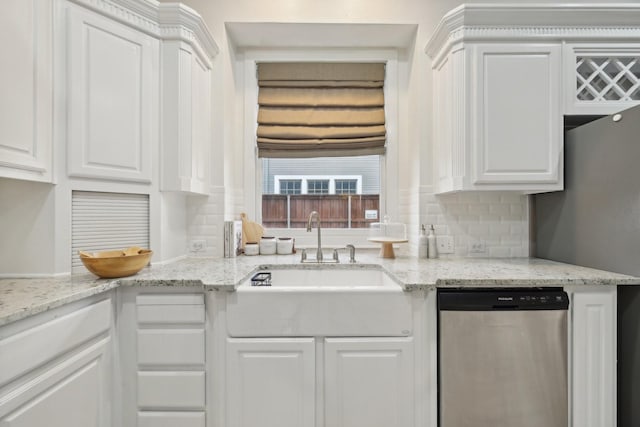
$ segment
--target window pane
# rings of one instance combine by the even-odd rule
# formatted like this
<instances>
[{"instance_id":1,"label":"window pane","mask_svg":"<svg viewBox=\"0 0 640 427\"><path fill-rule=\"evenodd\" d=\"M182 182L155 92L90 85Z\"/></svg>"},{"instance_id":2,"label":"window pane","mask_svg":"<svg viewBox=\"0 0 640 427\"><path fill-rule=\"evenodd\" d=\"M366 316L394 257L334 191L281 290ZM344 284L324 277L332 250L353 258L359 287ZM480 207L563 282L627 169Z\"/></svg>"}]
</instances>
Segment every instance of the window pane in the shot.
<instances>
[{"instance_id":1,"label":"window pane","mask_svg":"<svg viewBox=\"0 0 640 427\"><path fill-rule=\"evenodd\" d=\"M323 228L367 228L371 222L379 222L380 166L380 156L373 156L319 158L305 159L282 159L266 158L262 159L263 178L262 189L262 224L270 228L305 228L309 213L314 210L320 213Z\"/></svg>"},{"instance_id":2,"label":"window pane","mask_svg":"<svg viewBox=\"0 0 640 427\"><path fill-rule=\"evenodd\" d=\"M301 194L301 180L280 180L280 194Z\"/></svg>"},{"instance_id":3,"label":"window pane","mask_svg":"<svg viewBox=\"0 0 640 427\"><path fill-rule=\"evenodd\" d=\"M307 180L307 194L329 194L329 180Z\"/></svg>"},{"instance_id":4,"label":"window pane","mask_svg":"<svg viewBox=\"0 0 640 427\"><path fill-rule=\"evenodd\" d=\"M357 194L357 179L335 179L335 194Z\"/></svg>"}]
</instances>

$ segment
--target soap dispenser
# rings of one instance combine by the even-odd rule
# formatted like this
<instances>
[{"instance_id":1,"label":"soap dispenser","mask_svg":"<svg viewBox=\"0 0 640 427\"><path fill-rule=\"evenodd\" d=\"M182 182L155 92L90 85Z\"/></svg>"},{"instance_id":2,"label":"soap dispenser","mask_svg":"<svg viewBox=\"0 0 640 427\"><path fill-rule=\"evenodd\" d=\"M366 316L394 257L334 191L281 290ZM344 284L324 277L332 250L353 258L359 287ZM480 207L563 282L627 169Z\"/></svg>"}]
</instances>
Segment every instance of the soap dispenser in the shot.
<instances>
[{"instance_id":1,"label":"soap dispenser","mask_svg":"<svg viewBox=\"0 0 640 427\"><path fill-rule=\"evenodd\" d=\"M418 245L418 257L421 258L427 258L428 256L428 239L426 233L425 227L422 223L421 227Z\"/></svg>"},{"instance_id":2,"label":"soap dispenser","mask_svg":"<svg viewBox=\"0 0 640 427\"><path fill-rule=\"evenodd\" d=\"M436 239L434 227L433 225L430 225L429 233L426 237L428 242L427 244L428 248L428 258L437 258L437 252Z\"/></svg>"}]
</instances>

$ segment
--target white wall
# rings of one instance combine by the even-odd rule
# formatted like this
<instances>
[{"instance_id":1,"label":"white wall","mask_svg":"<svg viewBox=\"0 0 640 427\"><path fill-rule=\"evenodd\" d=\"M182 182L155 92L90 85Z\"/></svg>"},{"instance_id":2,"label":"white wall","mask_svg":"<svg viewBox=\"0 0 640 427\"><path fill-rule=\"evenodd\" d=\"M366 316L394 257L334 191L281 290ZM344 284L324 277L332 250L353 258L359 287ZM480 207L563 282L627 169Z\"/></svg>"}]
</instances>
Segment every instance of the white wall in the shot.
<instances>
[{"instance_id":1,"label":"white wall","mask_svg":"<svg viewBox=\"0 0 640 427\"><path fill-rule=\"evenodd\" d=\"M35 275L42 274L50 274L54 269L54 260L51 255L54 248L54 228L55 222L54 213L54 185L0 178L0 273L11 272L31 273Z\"/></svg>"}]
</instances>

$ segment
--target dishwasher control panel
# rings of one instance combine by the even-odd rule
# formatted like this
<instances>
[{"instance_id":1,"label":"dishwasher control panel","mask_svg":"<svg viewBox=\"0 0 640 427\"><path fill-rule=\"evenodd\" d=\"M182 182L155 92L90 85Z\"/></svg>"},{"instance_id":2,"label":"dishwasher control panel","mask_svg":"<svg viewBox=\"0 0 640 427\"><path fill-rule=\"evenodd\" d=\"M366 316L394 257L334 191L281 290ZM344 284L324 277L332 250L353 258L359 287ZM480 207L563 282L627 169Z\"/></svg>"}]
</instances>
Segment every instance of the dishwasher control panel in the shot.
<instances>
[{"instance_id":1,"label":"dishwasher control panel","mask_svg":"<svg viewBox=\"0 0 640 427\"><path fill-rule=\"evenodd\" d=\"M542 288L502 289L456 289L438 290L438 310L480 311L491 310L568 310L569 300L567 293L560 288Z\"/></svg>"}]
</instances>

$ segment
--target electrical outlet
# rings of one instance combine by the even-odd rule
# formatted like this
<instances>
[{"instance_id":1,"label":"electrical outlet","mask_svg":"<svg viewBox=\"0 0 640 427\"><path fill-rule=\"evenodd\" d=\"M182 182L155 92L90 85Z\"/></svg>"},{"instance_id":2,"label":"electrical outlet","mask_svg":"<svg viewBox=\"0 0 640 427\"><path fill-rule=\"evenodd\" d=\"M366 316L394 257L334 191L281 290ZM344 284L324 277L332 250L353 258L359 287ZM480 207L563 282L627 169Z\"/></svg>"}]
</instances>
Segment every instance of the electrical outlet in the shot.
<instances>
[{"instance_id":1,"label":"electrical outlet","mask_svg":"<svg viewBox=\"0 0 640 427\"><path fill-rule=\"evenodd\" d=\"M189 246L191 252L199 252L204 250L207 243L203 240L191 240Z\"/></svg>"},{"instance_id":2,"label":"electrical outlet","mask_svg":"<svg viewBox=\"0 0 640 427\"><path fill-rule=\"evenodd\" d=\"M443 235L436 237L436 242L439 255L440 254L450 254L454 253L454 245L452 236Z\"/></svg>"},{"instance_id":3,"label":"electrical outlet","mask_svg":"<svg viewBox=\"0 0 640 427\"><path fill-rule=\"evenodd\" d=\"M486 253L486 245L484 240L480 239L475 239L477 240L470 241L469 244L468 249L469 253L479 254Z\"/></svg>"}]
</instances>

